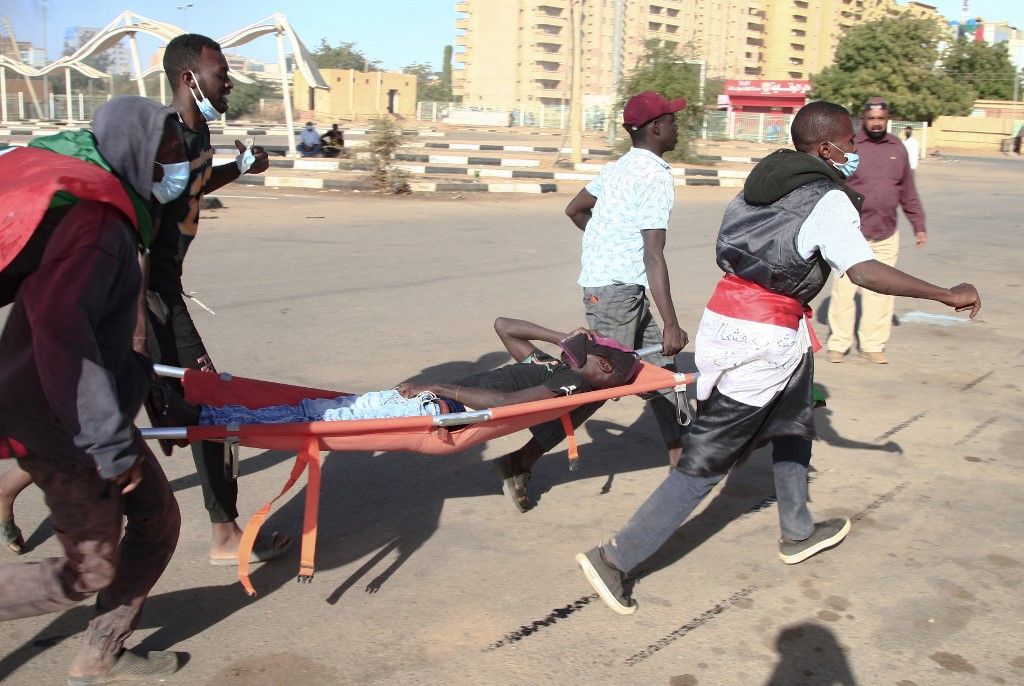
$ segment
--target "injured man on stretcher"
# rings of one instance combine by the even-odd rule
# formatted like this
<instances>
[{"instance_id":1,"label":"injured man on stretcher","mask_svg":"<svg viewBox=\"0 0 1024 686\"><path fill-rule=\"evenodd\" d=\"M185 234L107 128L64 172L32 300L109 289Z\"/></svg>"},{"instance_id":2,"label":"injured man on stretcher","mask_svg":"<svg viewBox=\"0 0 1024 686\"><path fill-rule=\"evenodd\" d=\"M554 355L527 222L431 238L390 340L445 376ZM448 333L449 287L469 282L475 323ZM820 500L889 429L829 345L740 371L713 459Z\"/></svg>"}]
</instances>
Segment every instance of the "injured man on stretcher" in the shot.
<instances>
[{"instance_id":1,"label":"injured man on stretcher","mask_svg":"<svg viewBox=\"0 0 1024 686\"><path fill-rule=\"evenodd\" d=\"M434 415L529 402L629 384L640 370L641 364L635 352L584 327L565 334L522 320L500 317L494 323L495 331L516 363L465 377L450 383L402 383L393 389L325 399L305 399L294 405L280 405L252 409L239 405L189 405L170 392L158 390L163 425L189 425L274 424ZM547 342L561 347L561 359L556 359L535 347L533 341Z\"/></svg>"}]
</instances>

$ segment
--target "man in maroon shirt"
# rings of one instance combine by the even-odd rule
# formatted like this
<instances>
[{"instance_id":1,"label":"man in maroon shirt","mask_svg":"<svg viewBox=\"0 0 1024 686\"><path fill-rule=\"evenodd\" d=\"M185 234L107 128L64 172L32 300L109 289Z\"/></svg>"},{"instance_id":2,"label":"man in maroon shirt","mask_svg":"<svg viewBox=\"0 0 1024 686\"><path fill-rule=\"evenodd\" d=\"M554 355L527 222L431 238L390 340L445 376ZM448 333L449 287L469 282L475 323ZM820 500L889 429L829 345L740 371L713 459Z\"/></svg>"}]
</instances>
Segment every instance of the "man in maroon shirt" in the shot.
<instances>
[{"instance_id":1,"label":"man in maroon shirt","mask_svg":"<svg viewBox=\"0 0 1024 686\"><path fill-rule=\"evenodd\" d=\"M887 103L882 97L871 97L864 106L862 116L862 129L854 136L861 163L855 173L847 179L847 184L866 198L861 209L861 229L877 260L890 266L895 266L899 249L896 207L900 206L913 228L917 248L923 247L927 241L924 213L916 189L906 150L899 138L886 132L890 114ZM876 364L887 364L884 348L890 336L895 297L861 289L861 317L857 332L860 356ZM828 321L831 331L827 345L829 362L841 363L852 346L855 314L854 296L859 288L844 275L835 279L828 309Z\"/></svg>"}]
</instances>

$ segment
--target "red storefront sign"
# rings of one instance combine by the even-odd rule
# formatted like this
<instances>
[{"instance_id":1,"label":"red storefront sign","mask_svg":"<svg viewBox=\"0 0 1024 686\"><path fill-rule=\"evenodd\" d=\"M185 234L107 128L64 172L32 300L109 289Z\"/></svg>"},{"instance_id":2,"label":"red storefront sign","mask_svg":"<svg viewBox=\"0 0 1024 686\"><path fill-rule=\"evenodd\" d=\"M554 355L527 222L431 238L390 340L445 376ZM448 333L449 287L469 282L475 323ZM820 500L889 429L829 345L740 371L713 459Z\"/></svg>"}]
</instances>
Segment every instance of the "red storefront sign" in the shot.
<instances>
[{"instance_id":1,"label":"red storefront sign","mask_svg":"<svg viewBox=\"0 0 1024 686\"><path fill-rule=\"evenodd\" d=\"M731 108L738 111L766 111L774 109L795 110L806 103L806 96L813 88L808 80L726 80L723 93L728 97Z\"/></svg>"}]
</instances>

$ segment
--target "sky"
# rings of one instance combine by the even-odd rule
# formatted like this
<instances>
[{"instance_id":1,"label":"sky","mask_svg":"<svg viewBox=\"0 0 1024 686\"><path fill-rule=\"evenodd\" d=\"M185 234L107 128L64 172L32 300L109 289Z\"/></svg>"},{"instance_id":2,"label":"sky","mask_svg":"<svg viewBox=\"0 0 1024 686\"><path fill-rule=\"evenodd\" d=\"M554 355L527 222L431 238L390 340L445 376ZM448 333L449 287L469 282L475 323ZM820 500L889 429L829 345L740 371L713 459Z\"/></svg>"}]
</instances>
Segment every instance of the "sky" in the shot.
<instances>
[{"instance_id":1,"label":"sky","mask_svg":"<svg viewBox=\"0 0 1024 686\"><path fill-rule=\"evenodd\" d=\"M312 50L325 38L333 45L351 41L370 58L379 60L385 69L399 70L412 63L428 63L439 71L444 46L454 42L455 0L380 0L368 3L349 0L335 0L329 4L313 0L307 3L257 0L215 2L199 0L83 0L0 0L0 14L9 17L19 40L31 40L38 46L42 46L44 3L48 55L53 60L62 55L65 28L76 26L103 27L126 8L149 18L174 24L186 30L205 34L215 39L262 19L279 10L283 12L307 47ZM970 0L969 14L993 21L1007 21L1024 30L1024 0ZM277 62L276 43L272 36L267 36L233 50L251 58ZM963 0L919 0L935 6L948 19L960 20ZM154 39L140 36L139 45L144 66L159 43Z\"/></svg>"},{"instance_id":2,"label":"sky","mask_svg":"<svg viewBox=\"0 0 1024 686\"><path fill-rule=\"evenodd\" d=\"M104 27L125 10L217 39L279 11L285 15L303 42L312 51L324 37L333 45L351 41L370 58L379 60L385 69L399 70L412 63L428 63L440 71L444 46L454 42L455 0L378 0L374 3L349 0L294 2L255 0L238 1L168 0L45 0L47 48L51 60L62 55L65 29L72 26ZM44 0L0 0L0 15L9 16L18 40L30 40L41 47L43 35L41 7ZM252 58L277 63L276 41L273 36L266 36L233 50ZM145 65L159 42L139 34L140 57Z\"/></svg>"}]
</instances>

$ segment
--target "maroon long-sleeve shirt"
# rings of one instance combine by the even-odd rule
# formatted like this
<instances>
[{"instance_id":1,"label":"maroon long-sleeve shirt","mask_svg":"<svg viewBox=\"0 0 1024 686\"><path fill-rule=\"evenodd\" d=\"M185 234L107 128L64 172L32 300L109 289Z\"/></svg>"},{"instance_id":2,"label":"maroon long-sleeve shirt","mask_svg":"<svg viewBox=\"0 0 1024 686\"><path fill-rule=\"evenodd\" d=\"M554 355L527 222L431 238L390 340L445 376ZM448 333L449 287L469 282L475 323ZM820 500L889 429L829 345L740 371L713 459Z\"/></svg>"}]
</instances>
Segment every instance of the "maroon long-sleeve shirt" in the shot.
<instances>
[{"instance_id":1,"label":"maroon long-sleeve shirt","mask_svg":"<svg viewBox=\"0 0 1024 686\"><path fill-rule=\"evenodd\" d=\"M148 387L150 363L132 350L131 337L136 323L141 277L134 231L126 218L110 205L82 200L70 209L54 230L37 269L22 281L0 339L0 435L16 439L32 452L54 460L64 460L95 467L102 478L111 479L129 469L138 458L133 421Z\"/></svg>"},{"instance_id":2,"label":"maroon long-sleeve shirt","mask_svg":"<svg viewBox=\"0 0 1024 686\"><path fill-rule=\"evenodd\" d=\"M861 127L854 138L860 158L858 170L847 180L847 184L865 197L861 212L861 231L867 239L878 240L891 237L897 230L896 206L901 206L915 233L926 233L924 212L917 193L913 175L905 147L896 136L889 134L879 141L873 141Z\"/></svg>"}]
</instances>

